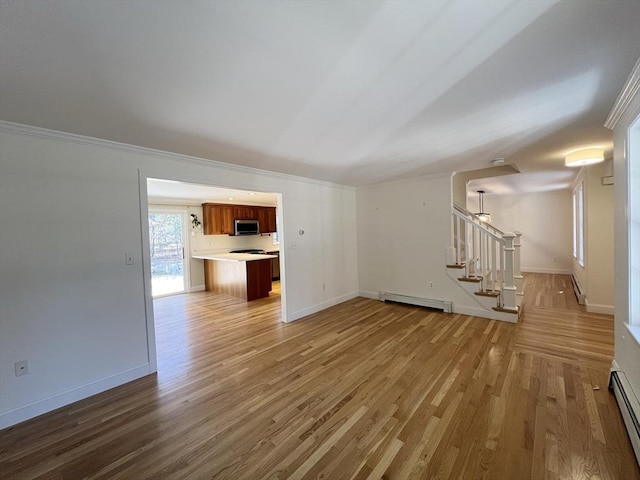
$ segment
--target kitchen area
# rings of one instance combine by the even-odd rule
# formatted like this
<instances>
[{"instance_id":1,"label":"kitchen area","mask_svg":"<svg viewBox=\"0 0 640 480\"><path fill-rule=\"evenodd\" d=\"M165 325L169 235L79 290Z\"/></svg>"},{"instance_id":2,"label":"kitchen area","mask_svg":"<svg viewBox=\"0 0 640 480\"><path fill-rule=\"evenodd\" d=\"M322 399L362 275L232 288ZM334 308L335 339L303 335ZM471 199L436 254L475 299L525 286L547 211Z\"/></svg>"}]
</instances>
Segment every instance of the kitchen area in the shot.
<instances>
[{"instance_id":1,"label":"kitchen area","mask_svg":"<svg viewBox=\"0 0 640 480\"><path fill-rule=\"evenodd\" d=\"M148 194L149 208L158 209L167 208L183 210L184 223L183 260L184 264L185 286L183 293L209 291L237 297L246 301L250 301L280 293L279 281L281 268L278 233L277 194L236 190L179 182L148 179Z\"/></svg>"},{"instance_id":2,"label":"kitchen area","mask_svg":"<svg viewBox=\"0 0 640 480\"><path fill-rule=\"evenodd\" d=\"M228 253L195 253L192 258L204 260L205 290L237 297L247 301L268 297L272 289L272 280L279 280L279 250L266 251L260 247L232 250ZM239 238L269 235L277 235L277 224L276 207L219 203L204 203L202 207L203 211L203 234L212 236L225 235Z\"/></svg>"}]
</instances>

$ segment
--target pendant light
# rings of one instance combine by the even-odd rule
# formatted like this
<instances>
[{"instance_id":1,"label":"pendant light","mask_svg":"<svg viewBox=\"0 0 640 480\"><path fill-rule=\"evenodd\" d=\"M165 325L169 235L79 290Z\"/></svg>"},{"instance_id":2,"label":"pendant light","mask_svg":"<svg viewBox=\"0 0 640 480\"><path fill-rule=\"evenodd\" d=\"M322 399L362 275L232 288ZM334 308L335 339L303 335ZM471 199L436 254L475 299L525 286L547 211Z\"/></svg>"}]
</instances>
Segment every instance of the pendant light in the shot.
<instances>
[{"instance_id":1,"label":"pendant light","mask_svg":"<svg viewBox=\"0 0 640 480\"><path fill-rule=\"evenodd\" d=\"M474 214L477 218L483 222L487 222L487 223L491 222L491 217L489 213L484 212L484 205L483 198L485 191L483 190L478 190L477 192L479 195L479 208L480 212Z\"/></svg>"}]
</instances>

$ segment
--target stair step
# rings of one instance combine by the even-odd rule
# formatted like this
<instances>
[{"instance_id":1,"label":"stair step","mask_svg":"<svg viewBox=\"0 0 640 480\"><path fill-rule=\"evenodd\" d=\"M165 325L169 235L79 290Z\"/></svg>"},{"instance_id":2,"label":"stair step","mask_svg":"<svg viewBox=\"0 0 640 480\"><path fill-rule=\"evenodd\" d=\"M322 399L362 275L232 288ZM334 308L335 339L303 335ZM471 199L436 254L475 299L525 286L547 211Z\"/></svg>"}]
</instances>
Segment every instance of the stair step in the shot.
<instances>
[{"instance_id":1,"label":"stair step","mask_svg":"<svg viewBox=\"0 0 640 480\"><path fill-rule=\"evenodd\" d=\"M467 264L463 263L461 264L449 264L448 263L447 268L464 269L466 265Z\"/></svg>"},{"instance_id":2,"label":"stair step","mask_svg":"<svg viewBox=\"0 0 640 480\"><path fill-rule=\"evenodd\" d=\"M485 291L474 292L474 294L479 296L494 297L499 297L500 295L500 291L494 290L483 290Z\"/></svg>"},{"instance_id":3,"label":"stair step","mask_svg":"<svg viewBox=\"0 0 640 480\"><path fill-rule=\"evenodd\" d=\"M482 277L461 277L457 280L464 282L470 282L479 283L482 281Z\"/></svg>"}]
</instances>

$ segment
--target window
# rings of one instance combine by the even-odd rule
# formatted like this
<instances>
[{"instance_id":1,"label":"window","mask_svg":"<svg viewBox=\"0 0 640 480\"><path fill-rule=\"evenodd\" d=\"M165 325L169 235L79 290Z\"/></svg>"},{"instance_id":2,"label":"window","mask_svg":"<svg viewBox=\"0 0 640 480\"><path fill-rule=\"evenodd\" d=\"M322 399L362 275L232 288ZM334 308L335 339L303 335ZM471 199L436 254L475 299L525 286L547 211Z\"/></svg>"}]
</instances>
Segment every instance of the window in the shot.
<instances>
[{"instance_id":1,"label":"window","mask_svg":"<svg viewBox=\"0 0 640 480\"><path fill-rule=\"evenodd\" d=\"M584 267L584 185L582 181L573 191L573 255L580 266Z\"/></svg>"},{"instance_id":2,"label":"window","mask_svg":"<svg viewBox=\"0 0 640 480\"><path fill-rule=\"evenodd\" d=\"M628 229L629 293L629 325L633 326L632 334L640 342L640 254L638 246L640 242L640 191L638 187L640 179L640 116L638 116L629 128L627 144L628 178L628 211L627 215Z\"/></svg>"}]
</instances>

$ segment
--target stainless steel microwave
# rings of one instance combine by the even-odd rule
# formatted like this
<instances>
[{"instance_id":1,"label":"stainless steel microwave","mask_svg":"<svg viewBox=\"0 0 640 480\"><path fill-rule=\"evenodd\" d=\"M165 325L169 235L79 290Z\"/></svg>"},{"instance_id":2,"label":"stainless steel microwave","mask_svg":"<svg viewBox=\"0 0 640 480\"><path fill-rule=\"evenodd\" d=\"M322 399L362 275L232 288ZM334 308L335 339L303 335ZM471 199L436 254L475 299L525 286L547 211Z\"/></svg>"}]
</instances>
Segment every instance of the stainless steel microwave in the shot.
<instances>
[{"instance_id":1,"label":"stainless steel microwave","mask_svg":"<svg viewBox=\"0 0 640 480\"><path fill-rule=\"evenodd\" d=\"M235 235L254 235L259 234L259 224L257 220L235 220L235 227L234 229Z\"/></svg>"}]
</instances>

